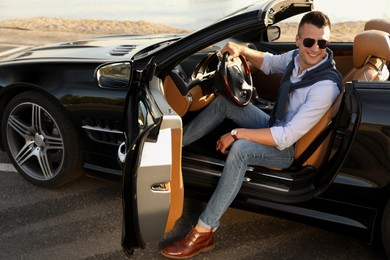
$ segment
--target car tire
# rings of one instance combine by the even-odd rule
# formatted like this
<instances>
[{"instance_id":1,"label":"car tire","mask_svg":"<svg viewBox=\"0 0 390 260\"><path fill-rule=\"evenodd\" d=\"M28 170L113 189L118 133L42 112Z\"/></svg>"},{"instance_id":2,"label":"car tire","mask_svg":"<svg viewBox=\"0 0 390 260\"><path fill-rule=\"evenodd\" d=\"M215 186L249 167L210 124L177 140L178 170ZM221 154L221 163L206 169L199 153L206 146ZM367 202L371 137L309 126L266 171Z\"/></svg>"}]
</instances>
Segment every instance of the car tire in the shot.
<instances>
[{"instance_id":1,"label":"car tire","mask_svg":"<svg viewBox=\"0 0 390 260\"><path fill-rule=\"evenodd\" d=\"M82 175L82 156L77 133L66 111L55 101L36 91L28 91L17 95L7 104L2 121L1 126L3 141L7 153L18 172L29 181L39 186L52 188L60 186L76 179Z\"/></svg>"},{"instance_id":2,"label":"car tire","mask_svg":"<svg viewBox=\"0 0 390 260\"><path fill-rule=\"evenodd\" d=\"M390 199L389 199L384 209L384 211L382 217L382 229L381 227L382 235L382 239L384 248L386 252L387 257L390 259Z\"/></svg>"}]
</instances>

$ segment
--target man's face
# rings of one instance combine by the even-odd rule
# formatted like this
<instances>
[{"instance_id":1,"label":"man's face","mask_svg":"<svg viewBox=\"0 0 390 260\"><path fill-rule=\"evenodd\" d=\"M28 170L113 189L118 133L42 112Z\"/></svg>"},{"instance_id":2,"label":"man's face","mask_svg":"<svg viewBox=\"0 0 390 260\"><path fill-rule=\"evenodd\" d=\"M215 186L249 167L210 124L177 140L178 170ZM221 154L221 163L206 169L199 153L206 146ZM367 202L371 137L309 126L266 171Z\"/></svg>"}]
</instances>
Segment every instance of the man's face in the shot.
<instances>
[{"instance_id":1,"label":"man's face","mask_svg":"<svg viewBox=\"0 0 390 260\"><path fill-rule=\"evenodd\" d=\"M330 31L329 27L318 28L318 27L312 24L304 24L300 29L298 34L296 36L296 43L299 48L300 60L300 72L317 64L325 57L326 53L326 48L320 48L322 42L318 40L324 40L329 41L330 37ZM315 40L314 44L310 47L304 47L310 43L314 42L311 39ZM304 41L306 42L304 46Z\"/></svg>"}]
</instances>

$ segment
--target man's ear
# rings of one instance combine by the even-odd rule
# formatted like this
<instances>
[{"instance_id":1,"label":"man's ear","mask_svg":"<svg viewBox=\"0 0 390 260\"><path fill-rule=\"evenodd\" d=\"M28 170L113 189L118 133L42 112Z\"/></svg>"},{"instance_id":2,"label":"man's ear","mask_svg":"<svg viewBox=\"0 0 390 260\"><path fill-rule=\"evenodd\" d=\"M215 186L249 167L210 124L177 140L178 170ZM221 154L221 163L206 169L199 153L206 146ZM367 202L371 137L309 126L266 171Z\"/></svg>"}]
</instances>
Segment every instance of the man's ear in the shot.
<instances>
[{"instance_id":1,"label":"man's ear","mask_svg":"<svg viewBox=\"0 0 390 260\"><path fill-rule=\"evenodd\" d=\"M297 33L295 39L297 48L299 46L298 42L299 40L299 36Z\"/></svg>"}]
</instances>

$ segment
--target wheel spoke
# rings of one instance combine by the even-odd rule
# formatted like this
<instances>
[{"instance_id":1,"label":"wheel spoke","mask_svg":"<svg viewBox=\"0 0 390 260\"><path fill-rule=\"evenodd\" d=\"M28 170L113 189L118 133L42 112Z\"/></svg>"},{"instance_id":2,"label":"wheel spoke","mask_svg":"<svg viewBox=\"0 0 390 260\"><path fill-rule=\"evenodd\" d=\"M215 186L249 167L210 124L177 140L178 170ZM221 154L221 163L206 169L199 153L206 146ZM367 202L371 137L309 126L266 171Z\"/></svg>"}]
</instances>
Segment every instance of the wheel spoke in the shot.
<instances>
[{"instance_id":1,"label":"wheel spoke","mask_svg":"<svg viewBox=\"0 0 390 260\"><path fill-rule=\"evenodd\" d=\"M15 157L15 161L21 166L22 165L30 158L34 155L34 151L33 142L29 142L31 143L26 143L18 153Z\"/></svg>"},{"instance_id":2,"label":"wheel spoke","mask_svg":"<svg viewBox=\"0 0 390 260\"><path fill-rule=\"evenodd\" d=\"M61 137L47 136L45 136L45 149L54 149L63 150L64 148L63 141Z\"/></svg>"},{"instance_id":3,"label":"wheel spoke","mask_svg":"<svg viewBox=\"0 0 390 260\"><path fill-rule=\"evenodd\" d=\"M11 115L8 119L8 125L13 129L21 136L26 139L26 140L31 139L32 135L30 131L31 127L27 125L21 121L16 117Z\"/></svg>"},{"instance_id":4,"label":"wheel spoke","mask_svg":"<svg viewBox=\"0 0 390 260\"><path fill-rule=\"evenodd\" d=\"M37 105L33 104L32 105L32 126L35 130L37 133L42 132L42 128L41 113L41 107Z\"/></svg>"},{"instance_id":5,"label":"wheel spoke","mask_svg":"<svg viewBox=\"0 0 390 260\"><path fill-rule=\"evenodd\" d=\"M43 174L47 179L51 179L53 176L51 164L46 152L45 149L37 149L38 153L37 154L38 161Z\"/></svg>"}]
</instances>

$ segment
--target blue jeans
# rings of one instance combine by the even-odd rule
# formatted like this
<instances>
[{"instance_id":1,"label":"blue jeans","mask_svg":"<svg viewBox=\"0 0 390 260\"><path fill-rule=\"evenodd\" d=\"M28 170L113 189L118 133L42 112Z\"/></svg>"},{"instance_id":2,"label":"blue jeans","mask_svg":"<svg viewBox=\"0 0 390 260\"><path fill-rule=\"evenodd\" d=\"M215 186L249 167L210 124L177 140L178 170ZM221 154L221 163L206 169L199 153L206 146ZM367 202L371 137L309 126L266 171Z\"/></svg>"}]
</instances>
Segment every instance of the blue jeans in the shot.
<instances>
[{"instance_id":1,"label":"blue jeans","mask_svg":"<svg viewBox=\"0 0 390 260\"><path fill-rule=\"evenodd\" d=\"M222 174L215 190L200 218L198 224L205 228L214 230L219 227L219 221L235 198L241 188L248 165L253 165L277 168L286 168L290 166L294 159L294 150L293 146L283 150L278 150L277 148L256 143L244 140L237 140L232 145L227 156ZM216 128L226 118L230 119L241 128L268 128L269 115L252 104L243 107L239 107L223 96L218 96L215 100L208 105L203 111L188 124L184 127L183 142L184 146L189 144L197 140Z\"/></svg>"}]
</instances>

